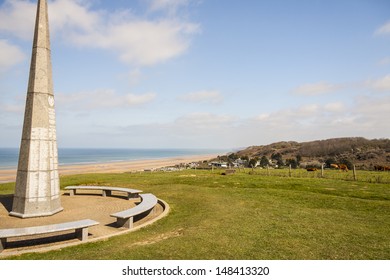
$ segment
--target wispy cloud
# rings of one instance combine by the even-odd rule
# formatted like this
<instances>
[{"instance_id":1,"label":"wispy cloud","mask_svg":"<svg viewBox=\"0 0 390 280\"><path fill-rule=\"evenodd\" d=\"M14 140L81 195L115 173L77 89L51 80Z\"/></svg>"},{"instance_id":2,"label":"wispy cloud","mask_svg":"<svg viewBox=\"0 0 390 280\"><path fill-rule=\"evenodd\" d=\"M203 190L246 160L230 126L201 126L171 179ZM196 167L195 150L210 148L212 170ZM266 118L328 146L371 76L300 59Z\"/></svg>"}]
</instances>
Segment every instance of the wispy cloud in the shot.
<instances>
[{"instance_id":1,"label":"wispy cloud","mask_svg":"<svg viewBox=\"0 0 390 280\"><path fill-rule=\"evenodd\" d=\"M153 11L168 11L170 15L171 14L175 14L181 7L186 6L189 4L189 0L148 0L150 1L149 6L150 10Z\"/></svg>"},{"instance_id":2,"label":"wispy cloud","mask_svg":"<svg viewBox=\"0 0 390 280\"><path fill-rule=\"evenodd\" d=\"M145 16L137 16L129 10L124 10L111 12L93 9L90 1L66 0L53 0L49 6L49 16L52 33L64 39L67 43L80 47L101 49L117 53L120 60L126 63L142 66L160 63L185 53L189 47L192 36L199 31L199 25L178 17L169 16L150 19ZM31 39L36 6L35 2L16 0L6 0L0 8L0 31L6 32L23 39ZM167 1L166 5L179 5L179 1ZM165 3L159 3L161 7ZM158 5L158 0L154 5Z\"/></svg>"},{"instance_id":3,"label":"wispy cloud","mask_svg":"<svg viewBox=\"0 0 390 280\"><path fill-rule=\"evenodd\" d=\"M341 88L341 86L339 85L332 84L325 82L319 82L317 83L305 84L300 86L296 88L292 91L294 94L310 96L314 96L323 94L333 92Z\"/></svg>"},{"instance_id":4,"label":"wispy cloud","mask_svg":"<svg viewBox=\"0 0 390 280\"><path fill-rule=\"evenodd\" d=\"M377 29L374 33L374 35L390 35L390 21L389 21Z\"/></svg>"},{"instance_id":5,"label":"wispy cloud","mask_svg":"<svg viewBox=\"0 0 390 280\"><path fill-rule=\"evenodd\" d=\"M36 4L28 1L14 0L5 0L0 7L0 19L1 17L0 26L0 31L6 32L10 34L19 38L32 40L32 35L34 27L34 22L35 20L34 15L36 11Z\"/></svg>"},{"instance_id":6,"label":"wispy cloud","mask_svg":"<svg viewBox=\"0 0 390 280\"><path fill-rule=\"evenodd\" d=\"M231 126L236 120L235 116L227 115L219 115L206 112L200 112L196 113L192 113L181 117L174 122L178 125L187 127L191 129L216 129L216 128L220 129L226 126Z\"/></svg>"},{"instance_id":7,"label":"wispy cloud","mask_svg":"<svg viewBox=\"0 0 390 280\"><path fill-rule=\"evenodd\" d=\"M23 52L16 46L11 44L6 40L0 40L0 72L3 71L7 70L8 68L21 62L25 59L25 56Z\"/></svg>"},{"instance_id":8,"label":"wispy cloud","mask_svg":"<svg viewBox=\"0 0 390 280\"><path fill-rule=\"evenodd\" d=\"M24 110L24 104L20 103L21 104L7 104L0 102L0 107L3 109L0 111L8 113L16 113L20 115L23 114Z\"/></svg>"},{"instance_id":9,"label":"wispy cloud","mask_svg":"<svg viewBox=\"0 0 390 280\"><path fill-rule=\"evenodd\" d=\"M70 40L75 44L82 47L99 48L118 52L120 60L126 63L144 66L160 63L184 53L189 48L189 41L186 36L196 33L197 26L190 23L181 22L173 20L165 20L156 22L140 19L135 20L124 20L113 25L103 23L96 27L93 31L84 33L78 32L72 32L69 36Z\"/></svg>"},{"instance_id":10,"label":"wispy cloud","mask_svg":"<svg viewBox=\"0 0 390 280\"><path fill-rule=\"evenodd\" d=\"M138 68L130 71L126 77L127 80L130 85L134 85L138 83L139 83L142 78L142 74L140 69Z\"/></svg>"},{"instance_id":11,"label":"wispy cloud","mask_svg":"<svg viewBox=\"0 0 390 280\"><path fill-rule=\"evenodd\" d=\"M205 112L188 114L177 118L173 123L155 124L136 128L147 134L151 131L158 131L161 136L158 145L167 146L172 142L177 142L177 139L184 139L183 143L190 146L211 147L231 147L235 145L246 146L264 144L284 140L307 141L315 139L323 139L342 136L385 137L389 136L390 127L389 123L382 120L390 118L390 100L388 96L374 98L360 97L353 100L348 105L340 102L335 102L324 104L311 104L263 113L249 118L241 118L237 116L226 114L217 114ZM135 132L133 128L129 129L120 129L121 133Z\"/></svg>"},{"instance_id":12,"label":"wispy cloud","mask_svg":"<svg viewBox=\"0 0 390 280\"><path fill-rule=\"evenodd\" d=\"M316 119L323 113L323 106L318 104L308 104L297 107L285 108L283 110L279 110L267 113L263 113L250 119L254 121L258 122L266 126L273 127L278 127L281 129L294 126L294 125L302 123L303 121L306 123L311 122Z\"/></svg>"},{"instance_id":13,"label":"wispy cloud","mask_svg":"<svg viewBox=\"0 0 390 280\"><path fill-rule=\"evenodd\" d=\"M210 103L215 104L219 103L223 101L223 97L219 91L213 90L203 90L205 91L201 91L189 93L178 97L179 100L194 103Z\"/></svg>"},{"instance_id":14,"label":"wispy cloud","mask_svg":"<svg viewBox=\"0 0 390 280\"><path fill-rule=\"evenodd\" d=\"M373 97L357 97L348 104L337 102L325 104L314 104L288 108L260 114L251 118L241 118L237 116L226 114L217 114L206 112L192 113L177 117L174 121L150 122L139 124L124 121L110 125L104 124L92 128L83 126L71 127L66 133L66 138L72 139L81 135L88 139L100 132L102 137L97 137L93 144L89 141L81 142L83 146L104 146L107 137L114 136L110 138L113 145L126 147L130 146L137 147L172 147L173 142L176 147L199 147L230 148L236 146L245 146L265 144L283 140L308 141L315 139L321 139L344 136L360 136L374 138L389 137L390 125L385 120L390 118L390 96L377 95ZM110 110L104 110L105 114L109 114Z\"/></svg>"},{"instance_id":15,"label":"wispy cloud","mask_svg":"<svg viewBox=\"0 0 390 280\"><path fill-rule=\"evenodd\" d=\"M332 102L334 103L329 103L324 105L324 107L325 111L337 113L344 112L346 110L346 106L341 102Z\"/></svg>"},{"instance_id":16,"label":"wispy cloud","mask_svg":"<svg viewBox=\"0 0 390 280\"><path fill-rule=\"evenodd\" d=\"M69 94L65 94L57 93L56 101L59 106L60 107L73 110L93 110L105 108L118 108L116 109L141 106L147 104L151 102L156 98L156 94L152 93L140 94L142 95L130 94L122 95L118 94L113 90L98 90L91 92L85 92Z\"/></svg>"},{"instance_id":17,"label":"wispy cloud","mask_svg":"<svg viewBox=\"0 0 390 280\"><path fill-rule=\"evenodd\" d=\"M381 59L378 63L378 65L383 65L381 66L388 65L390 64L390 57L385 57Z\"/></svg>"},{"instance_id":18,"label":"wispy cloud","mask_svg":"<svg viewBox=\"0 0 390 280\"><path fill-rule=\"evenodd\" d=\"M375 80L371 80L366 82L367 86L373 90L376 91L382 92L387 91L385 92L390 92L390 74L387 75L381 78L379 78Z\"/></svg>"}]
</instances>

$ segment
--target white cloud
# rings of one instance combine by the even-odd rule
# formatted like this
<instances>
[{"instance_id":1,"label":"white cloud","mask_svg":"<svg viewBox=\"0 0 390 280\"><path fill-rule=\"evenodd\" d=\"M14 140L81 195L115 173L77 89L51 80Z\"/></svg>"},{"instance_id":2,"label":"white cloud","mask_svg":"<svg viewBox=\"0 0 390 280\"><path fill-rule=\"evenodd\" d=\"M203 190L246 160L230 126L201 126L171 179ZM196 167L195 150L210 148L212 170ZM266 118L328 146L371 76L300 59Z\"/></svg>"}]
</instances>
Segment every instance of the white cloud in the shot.
<instances>
[{"instance_id":1,"label":"white cloud","mask_svg":"<svg viewBox=\"0 0 390 280\"><path fill-rule=\"evenodd\" d=\"M125 95L124 98L125 103L123 104L126 106L136 106L146 104L151 102L155 99L156 95L157 94L152 93L148 93L146 94L141 95L129 94Z\"/></svg>"},{"instance_id":2,"label":"white cloud","mask_svg":"<svg viewBox=\"0 0 390 280\"><path fill-rule=\"evenodd\" d=\"M177 120L178 123L199 124L203 125L206 124L212 124L219 125L234 121L236 118L232 116L228 115L219 115L211 113L205 112L200 112L196 113L192 113L184 116L178 119Z\"/></svg>"},{"instance_id":3,"label":"white cloud","mask_svg":"<svg viewBox=\"0 0 390 280\"><path fill-rule=\"evenodd\" d=\"M381 59L378 63L378 65L383 65L381 66L388 65L390 64L390 57L385 57Z\"/></svg>"},{"instance_id":4,"label":"white cloud","mask_svg":"<svg viewBox=\"0 0 390 280\"><path fill-rule=\"evenodd\" d=\"M374 34L375 35L386 35L390 34L390 21L389 21L383 25L376 30Z\"/></svg>"},{"instance_id":5,"label":"white cloud","mask_svg":"<svg viewBox=\"0 0 390 280\"><path fill-rule=\"evenodd\" d=\"M316 83L310 84L305 84L298 87L293 90L293 93L301 95L312 96L333 92L339 89L341 87L338 85L336 85L325 82L320 82Z\"/></svg>"},{"instance_id":6,"label":"white cloud","mask_svg":"<svg viewBox=\"0 0 390 280\"><path fill-rule=\"evenodd\" d=\"M29 1L15 0L5 0L3 4L0 7L0 31L4 31L9 33L17 37L28 40L32 40L35 20L34 16L36 12L36 4Z\"/></svg>"},{"instance_id":7,"label":"white cloud","mask_svg":"<svg viewBox=\"0 0 390 280\"><path fill-rule=\"evenodd\" d=\"M171 14L174 14L180 7L187 6L189 2L189 0L150 0L150 2L149 6L151 11L167 11Z\"/></svg>"},{"instance_id":8,"label":"white cloud","mask_svg":"<svg viewBox=\"0 0 390 280\"><path fill-rule=\"evenodd\" d=\"M144 66L163 62L182 54L189 48L189 41L187 36L193 34L197 28L194 24L172 20L165 20L156 22L139 19L137 20L128 20L112 24L102 24L96 27L94 31L85 33L73 32L69 37L72 42L79 46L104 49L118 52L121 60L126 63Z\"/></svg>"},{"instance_id":9,"label":"white cloud","mask_svg":"<svg viewBox=\"0 0 390 280\"><path fill-rule=\"evenodd\" d=\"M325 105L324 104L324 108L326 111L338 113L336 112L342 112L346 110L344 109L346 109L344 104L340 102L335 102L333 103L329 103Z\"/></svg>"},{"instance_id":10,"label":"white cloud","mask_svg":"<svg viewBox=\"0 0 390 280\"><path fill-rule=\"evenodd\" d=\"M375 119L381 122L386 123L390 125L387 121L382 121L390 119L390 96L386 96L379 98L374 98L366 96L362 96L357 98L356 104L354 112L366 117L369 118ZM390 133L390 129L386 132Z\"/></svg>"},{"instance_id":11,"label":"white cloud","mask_svg":"<svg viewBox=\"0 0 390 280\"><path fill-rule=\"evenodd\" d=\"M142 78L142 74L140 70L140 69L136 68L138 69L134 69L129 72L126 78L127 78L129 84L132 85L138 84Z\"/></svg>"},{"instance_id":12,"label":"white cloud","mask_svg":"<svg viewBox=\"0 0 390 280\"><path fill-rule=\"evenodd\" d=\"M70 94L62 94L60 93L56 95L56 103L61 109L65 109L74 111L85 110L93 110L105 108L118 108L116 109L124 108L135 107L147 104L151 102L156 98L156 94L152 93L148 93L140 95L131 94L121 95L112 90L97 90L92 92L86 92Z\"/></svg>"},{"instance_id":13,"label":"white cloud","mask_svg":"<svg viewBox=\"0 0 390 280\"><path fill-rule=\"evenodd\" d=\"M142 66L160 63L185 53L190 45L191 37L199 31L199 25L180 18L171 16L151 19L135 15L128 10L111 12L92 9L91 1L71 0L55 0L49 3L49 17L52 35L62 38L66 43L80 47L97 48L117 53L119 57L123 62ZM18 0L7 0L0 8L0 31L7 32L19 38L31 40L34 25L36 4L34 2ZM174 1L168 1L170 5L179 5Z\"/></svg>"},{"instance_id":14,"label":"white cloud","mask_svg":"<svg viewBox=\"0 0 390 280\"><path fill-rule=\"evenodd\" d=\"M278 121L282 121L288 123L294 122L298 122L302 120L310 120L314 117L319 116L322 112L323 108L321 105L315 104L308 104L306 105L302 105L298 107L294 107L280 110L276 111L271 114L270 113L269 119L272 119Z\"/></svg>"},{"instance_id":15,"label":"white cloud","mask_svg":"<svg viewBox=\"0 0 390 280\"><path fill-rule=\"evenodd\" d=\"M251 119L242 120L239 127L232 128L232 131L239 131L239 137L253 139L252 143L247 143L247 145L256 145L285 140L306 141L317 139L322 139L345 136L360 136L370 138L389 138L390 124L384 120L390 118L390 97L388 96L377 98L369 97L356 97L347 108L343 103L339 102L331 103L323 105L315 105L315 104L271 112L262 114ZM236 137L234 133L231 133L232 137Z\"/></svg>"},{"instance_id":16,"label":"white cloud","mask_svg":"<svg viewBox=\"0 0 390 280\"><path fill-rule=\"evenodd\" d=\"M257 121L265 121L269 119L270 118L270 114L266 113L262 113L264 114L261 114L257 116L254 117L254 120Z\"/></svg>"},{"instance_id":17,"label":"white cloud","mask_svg":"<svg viewBox=\"0 0 390 280\"><path fill-rule=\"evenodd\" d=\"M0 112L3 113L16 113L20 115L23 115L24 109L24 104L20 103L21 104L12 104L0 102L0 108L2 108Z\"/></svg>"},{"instance_id":18,"label":"white cloud","mask_svg":"<svg viewBox=\"0 0 390 280\"><path fill-rule=\"evenodd\" d=\"M353 126L357 130L363 130L365 134L372 134L371 138L390 138L390 123L384 120L390 119L390 96L382 96L378 98L374 98L371 96L366 96L357 98L356 105L353 109L352 114L356 117L356 121Z\"/></svg>"},{"instance_id":19,"label":"white cloud","mask_svg":"<svg viewBox=\"0 0 390 280\"><path fill-rule=\"evenodd\" d=\"M382 120L390 118L390 97L374 99L369 97L356 99L347 107L341 102L328 103L324 105L318 104L312 104L260 114L251 118L240 118L229 115L220 115L208 113L191 114L180 118L170 127L170 135L174 135L173 131L185 132L186 140L193 145L197 144L202 146L221 147L247 146L265 144L285 140L305 141L345 136L359 136L371 138L389 137L390 124Z\"/></svg>"},{"instance_id":20,"label":"white cloud","mask_svg":"<svg viewBox=\"0 0 390 280\"><path fill-rule=\"evenodd\" d=\"M49 14L50 26L52 33L61 32L70 33L74 32L85 33L93 32L94 28L100 24L101 18L106 16L103 11L95 11L90 9L86 1L74 0L55 0L49 4Z\"/></svg>"},{"instance_id":21,"label":"white cloud","mask_svg":"<svg viewBox=\"0 0 390 280\"><path fill-rule=\"evenodd\" d=\"M4 40L0 40L0 71L4 71L13 66L21 62L25 59L25 56L23 52L16 46L9 43L8 41Z\"/></svg>"},{"instance_id":22,"label":"white cloud","mask_svg":"<svg viewBox=\"0 0 390 280\"><path fill-rule=\"evenodd\" d=\"M376 91L390 91L390 74L389 74L384 77L374 80L369 81L366 83L368 87Z\"/></svg>"},{"instance_id":23,"label":"white cloud","mask_svg":"<svg viewBox=\"0 0 390 280\"><path fill-rule=\"evenodd\" d=\"M199 128L204 129L213 129L225 127L230 126L236 122L236 118L230 115L220 115L204 112L197 113L192 113L181 117L176 120L175 123L181 126L187 127L191 130Z\"/></svg>"},{"instance_id":24,"label":"white cloud","mask_svg":"<svg viewBox=\"0 0 390 280\"><path fill-rule=\"evenodd\" d=\"M307 141L311 140L347 136L360 136L370 138L378 138L389 137L390 126L389 122L383 121L390 118L390 96L378 95L374 96L359 97L352 99L348 107L340 102L329 103L324 105L312 104L259 114L251 118L242 118L233 115L204 112L190 113L180 117L173 121L159 122L145 122L141 124L125 119L121 122L99 124L93 127L87 126L81 122L69 127L62 145L67 145L72 142L77 134L85 135L86 139L91 139L92 135L101 135L96 143L85 142L85 146L93 145L100 146L107 144L107 137L110 137L110 145L125 147L203 147L226 148L265 144L284 140ZM70 110L111 108L120 102L125 102L127 96L120 96L112 91L98 91L94 92L57 97L58 108ZM153 96L141 95L140 98L130 98L129 104L138 104L153 99ZM102 107L102 100L109 102ZM101 100L95 104L91 99ZM65 100L70 100L68 105L64 104ZM103 110L108 114L113 110ZM60 131L67 130L63 127ZM117 99L113 101L109 101L113 98ZM100 107L93 107L100 104Z\"/></svg>"},{"instance_id":25,"label":"white cloud","mask_svg":"<svg viewBox=\"0 0 390 280\"><path fill-rule=\"evenodd\" d=\"M268 130L282 130L284 129L293 135L298 135L303 128L315 129L310 132L314 132L324 124L330 123L332 120L345 114L346 110L343 104L338 102L323 105L317 104L311 104L294 107L276 111L268 113L264 113L251 119L251 121L257 124L263 126L264 131L271 132Z\"/></svg>"},{"instance_id":26,"label":"white cloud","mask_svg":"<svg viewBox=\"0 0 390 280\"><path fill-rule=\"evenodd\" d=\"M320 106L316 104L310 104L308 105L304 105L297 109L299 110L296 111L296 115L303 117L311 116L319 111L320 111Z\"/></svg>"},{"instance_id":27,"label":"white cloud","mask_svg":"<svg viewBox=\"0 0 390 280\"><path fill-rule=\"evenodd\" d=\"M178 97L178 99L183 101L195 103L212 103L214 104L219 103L223 101L223 97L220 93L219 91L213 90L209 91L207 90L203 90L205 91L201 91L189 93Z\"/></svg>"}]
</instances>

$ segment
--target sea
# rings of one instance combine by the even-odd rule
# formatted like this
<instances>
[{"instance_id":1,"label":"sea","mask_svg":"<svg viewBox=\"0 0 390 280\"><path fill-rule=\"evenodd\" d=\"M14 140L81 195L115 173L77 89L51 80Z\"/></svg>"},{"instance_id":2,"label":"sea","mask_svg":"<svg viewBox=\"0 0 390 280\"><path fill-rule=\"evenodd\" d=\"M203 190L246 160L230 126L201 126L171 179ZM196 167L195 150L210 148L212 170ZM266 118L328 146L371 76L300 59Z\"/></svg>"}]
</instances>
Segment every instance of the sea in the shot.
<instances>
[{"instance_id":1,"label":"sea","mask_svg":"<svg viewBox=\"0 0 390 280\"><path fill-rule=\"evenodd\" d=\"M227 150L217 149L119 149L87 148L59 148L58 153L59 165L90 164L101 163L130 161L152 159L173 158L173 157L202 155L217 154L222 155L227 153ZM19 153L19 148L0 148L0 169L13 169L17 168Z\"/></svg>"}]
</instances>

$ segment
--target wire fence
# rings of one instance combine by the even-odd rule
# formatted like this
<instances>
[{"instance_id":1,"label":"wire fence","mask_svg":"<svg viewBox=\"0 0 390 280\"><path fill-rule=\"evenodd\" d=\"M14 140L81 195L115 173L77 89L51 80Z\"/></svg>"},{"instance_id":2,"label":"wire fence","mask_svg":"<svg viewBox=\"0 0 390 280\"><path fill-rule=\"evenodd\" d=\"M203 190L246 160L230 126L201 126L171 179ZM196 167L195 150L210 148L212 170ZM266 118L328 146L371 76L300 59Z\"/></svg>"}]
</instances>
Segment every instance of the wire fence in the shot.
<instances>
[{"instance_id":1,"label":"wire fence","mask_svg":"<svg viewBox=\"0 0 390 280\"><path fill-rule=\"evenodd\" d=\"M390 171L376 171L356 170L344 171L329 169L319 169L315 171L308 171L304 169L299 168L295 169L284 168L280 169L264 168L241 168L236 170L236 172L241 173L247 173L252 175L269 176L287 177L300 178L319 178L339 180L356 181L371 183L381 183L390 184Z\"/></svg>"}]
</instances>

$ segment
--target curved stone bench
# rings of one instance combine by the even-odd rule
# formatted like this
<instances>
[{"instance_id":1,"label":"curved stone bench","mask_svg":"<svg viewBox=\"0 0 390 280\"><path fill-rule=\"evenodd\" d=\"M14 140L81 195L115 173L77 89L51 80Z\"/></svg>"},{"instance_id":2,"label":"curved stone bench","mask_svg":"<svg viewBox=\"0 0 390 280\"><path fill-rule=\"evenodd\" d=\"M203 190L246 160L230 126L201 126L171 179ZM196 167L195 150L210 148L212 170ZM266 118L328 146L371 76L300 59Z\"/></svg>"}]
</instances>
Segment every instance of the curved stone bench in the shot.
<instances>
[{"instance_id":1,"label":"curved stone bench","mask_svg":"<svg viewBox=\"0 0 390 280\"><path fill-rule=\"evenodd\" d=\"M86 241L88 238L88 227L94 226L100 224L94 220L88 219L84 219L86 220L81 220L69 222L39 226L20 228L0 229L0 252L3 251L6 246L7 242L7 238L16 237L29 236L33 235L53 233L71 230L75 230L76 237L82 241Z\"/></svg>"},{"instance_id":2,"label":"curved stone bench","mask_svg":"<svg viewBox=\"0 0 390 280\"><path fill-rule=\"evenodd\" d=\"M108 186L69 186L65 187L65 190L70 190L70 196L72 196L76 194L76 190L101 190L102 192L102 196L106 197L107 196L111 196L113 191L123 192L127 193L127 198L129 199L133 198L137 198L142 191L140 190L125 188L114 187Z\"/></svg>"},{"instance_id":3,"label":"curved stone bench","mask_svg":"<svg viewBox=\"0 0 390 280\"><path fill-rule=\"evenodd\" d=\"M117 219L117 223L116 221L118 227L132 228L133 226L133 221L134 217L145 213L151 211L155 207L158 202L157 197L152 194L140 194L141 199L141 203L132 208L119 212L110 215L111 217L115 217Z\"/></svg>"}]
</instances>

